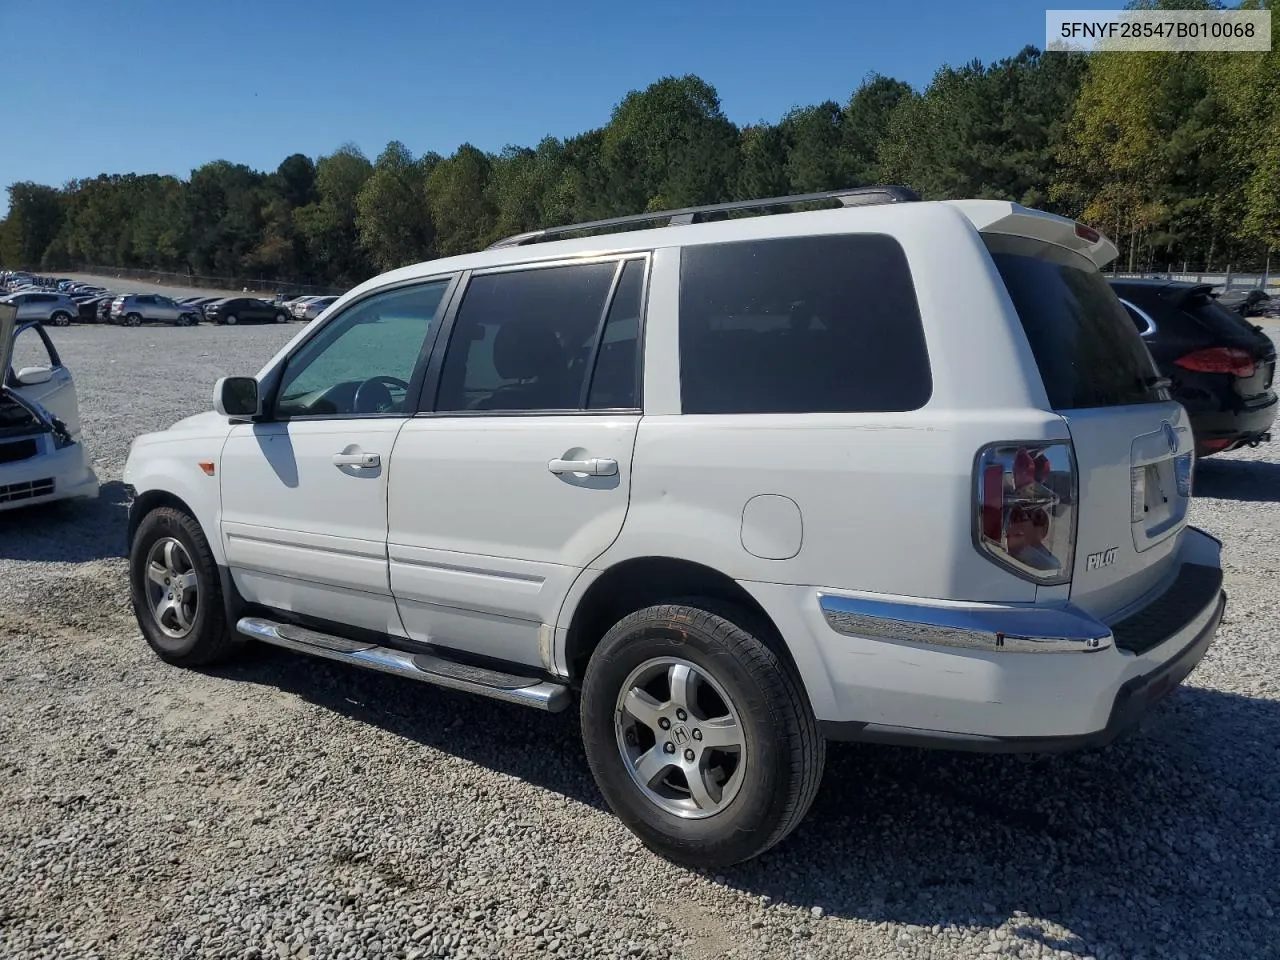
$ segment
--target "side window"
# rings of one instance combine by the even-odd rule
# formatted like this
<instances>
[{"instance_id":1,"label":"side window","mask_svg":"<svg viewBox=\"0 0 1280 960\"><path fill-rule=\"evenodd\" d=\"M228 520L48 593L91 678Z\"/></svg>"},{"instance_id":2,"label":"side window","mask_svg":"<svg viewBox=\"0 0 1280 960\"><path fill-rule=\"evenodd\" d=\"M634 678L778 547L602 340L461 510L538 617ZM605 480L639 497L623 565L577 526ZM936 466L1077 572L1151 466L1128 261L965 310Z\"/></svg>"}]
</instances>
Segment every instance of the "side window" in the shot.
<instances>
[{"instance_id":1,"label":"side window","mask_svg":"<svg viewBox=\"0 0 1280 960\"><path fill-rule=\"evenodd\" d=\"M626 409L638 407L639 352L645 264L643 260L630 260L625 263L620 281L612 301L597 356L588 396L587 409Z\"/></svg>"},{"instance_id":2,"label":"side window","mask_svg":"<svg viewBox=\"0 0 1280 960\"><path fill-rule=\"evenodd\" d=\"M910 269L899 243L885 235L861 234L802 237L685 247L682 252L679 329L682 408L685 414L852 412L892 412L919 409L932 395L931 371Z\"/></svg>"},{"instance_id":3,"label":"side window","mask_svg":"<svg viewBox=\"0 0 1280 960\"><path fill-rule=\"evenodd\" d=\"M606 300L618 265L616 261L550 267L476 276L470 280L455 322L442 369L436 409L441 412L472 410L518 411L579 410Z\"/></svg>"},{"instance_id":4,"label":"side window","mask_svg":"<svg viewBox=\"0 0 1280 960\"><path fill-rule=\"evenodd\" d=\"M354 303L287 359L275 409L276 417L405 414L409 384L423 348L434 325L448 283L447 279L384 292Z\"/></svg>"}]
</instances>

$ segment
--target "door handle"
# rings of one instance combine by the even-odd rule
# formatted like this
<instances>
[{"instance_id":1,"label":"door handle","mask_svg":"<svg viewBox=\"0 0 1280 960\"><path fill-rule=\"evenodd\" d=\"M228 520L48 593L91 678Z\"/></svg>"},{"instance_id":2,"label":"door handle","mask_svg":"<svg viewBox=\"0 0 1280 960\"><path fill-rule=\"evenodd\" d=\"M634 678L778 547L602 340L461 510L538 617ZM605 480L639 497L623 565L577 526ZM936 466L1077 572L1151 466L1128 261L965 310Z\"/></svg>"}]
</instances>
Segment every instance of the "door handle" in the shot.
<instances>
[{"instance_id":1,"label":"door handle","mask_svg":"<svg viewBox=\"0 0 1280 960\"><path fill-rule=\"evenodd\" d=\"M548 470L554 474L578 473L593 476L615 476L618 472L617 460L605 458L594 458L586 460L568 460L556 458L549 461Z\"/></svg>"},{"instance_id":2,"label":"door handle","mask_svg":"<svg viewBox=\"0 0 1280 960\"><path fill-rule=\"evenodd\" d=\"M340 453L332 455L332 462L338 466L348 466L369 469L380 467L380 456L376 453Z\"/></svg>"}]
</instances>

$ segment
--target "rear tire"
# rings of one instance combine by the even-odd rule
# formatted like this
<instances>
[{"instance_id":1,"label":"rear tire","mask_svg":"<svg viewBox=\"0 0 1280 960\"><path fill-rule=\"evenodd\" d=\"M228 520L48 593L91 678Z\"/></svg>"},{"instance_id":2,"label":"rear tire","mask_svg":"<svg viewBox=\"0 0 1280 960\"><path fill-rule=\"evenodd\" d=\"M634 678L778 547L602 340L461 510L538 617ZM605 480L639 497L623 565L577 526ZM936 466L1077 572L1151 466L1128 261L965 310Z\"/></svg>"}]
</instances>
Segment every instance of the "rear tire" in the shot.
<instances>
[{"instance_id":1,"label":"rear tire","mask_svg":"<svg viewBox=\"0 0 1280 960\"><path fill-rule=\"evenodd\" d=\"M227 325L236 325L238 321L236 316L233 314L227 314L221 322Z\"/></svg>"},{"instance_id":2,"label":"rear tire","mask_svg":"<svg viewBox=\"0 0 1280 960\"><path fill-rule=\"evenodd\" d=\"M50 320L53 325L59 327L67 327L71 322L71 318L69 314L64 311L56 311L51 316Z\"/></svg>"},{"instance_id":3,"label":"rear tire","mask_svg":"<svg viewBox=\"0 0 1280 960\"><path fill-rule=\"evenodd\" d=\"M227 626L217 565L199 524L185 512L168 506L152 510L142 519L132 541L129 560L131 594L135 616L145 640L162 660L179 666L203 666L228 658L240 645Z\"/></svg>"},{"instance_id":4,"label":"rear tire","mask_svg":"<svg viewBox=\"0 0 1280 960\"><path fill-rule=\"evenodd\" d=\"M672 861L696 868L724 866L754 857L781 841L801 822L817 792L825 760L825 744L798 677L788 662L760 639L765 629L745 613L705 600L648 607L630 614L608 631L591 658L582 686L581 723L587 757L598 786L615 814L652 850Z\"/></svg>"},{"instance_id":5,"label":"rear tire","mask_svg":"<svg viewBox=\"0 0 1280 960\"><path fill-rule=\"evenodd\" d=\"M141 325L142 321L141 315L137 313L128 313L124 319L124 326L137 327Z\"/></svg>"}]
</instances>

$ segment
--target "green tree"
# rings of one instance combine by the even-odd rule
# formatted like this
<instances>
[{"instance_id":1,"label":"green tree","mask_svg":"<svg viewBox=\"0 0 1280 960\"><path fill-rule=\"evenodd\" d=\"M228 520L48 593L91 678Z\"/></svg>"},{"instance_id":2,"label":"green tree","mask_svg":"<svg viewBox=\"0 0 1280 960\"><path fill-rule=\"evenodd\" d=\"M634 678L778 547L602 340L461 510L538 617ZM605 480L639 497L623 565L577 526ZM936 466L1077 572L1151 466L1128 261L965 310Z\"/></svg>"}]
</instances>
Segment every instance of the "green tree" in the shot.
<instances>
[{"instance_id":1,"label":"green tree","mask_svg":"<svg viewBox=\"0 0 1280 960\"><path fill-rule=\"evenodd\" d=\"M817 106L793 109L782 119L779 128L786 146L785 169L791 193L805 193L840 188L848 185L842 146L841 111L839 105L833 101L827 101Z\"/></svg>"},{"instance_id":2,"label":"green tree","mask_svg":"<svg viewBox=\"0 0 1280 960\"><path fill-rule=\"evenodd\" d=\"M20 182L9 186L9 213L6 219L5 230L0 235L0 261L11 267L38 268L46 251L61 230L65 214L63 197L58 190L31 182Z\"/></svg>"},{"instance_id":3,"label":"green tree","mask_svg":"<svg viewBox=\"0 0 1280 960\"><path fill-rule=\"evenodd\" d=\"M360 243L357 227L357 197L374 169L355 144L345 144L332 154L321 158L316 165L317 200L294 211L294 223L303 241L316 278L333 283L353 283L366 278L373 269Z\"/></svg>"},{"instance_id":4,"label":"green tree","mask_svg":"<svg viewBox=\"0 0 1280 960\"><path fill-rule=\"evenodd\" d=\"M434 234L426 191L426 170L438 163L438 158L428 158L426 164L417 161L400 141L391 141L378 158L371 174L356 197L357 216L356 222L361 244L376 267L385 270L426 259L431 254Z\"/></svg>"},{"instance_id":5,"label":"green tree","mask_svg":"<svg viewBox=\"0 0 1280 960\"><path fill-rule=\"evenodd\" d=\"M741 132L739 143L740 161L738 167L735 195L736 199L756 199L784 195L789 191L789 181L787 169L787 143L782 131L778 126L761 123L744 128Z\"/></svg>"},{"instance_id":6,"label":"green tree","mask_svg":"<svg viewBox=\"0 0 1280 960\"><path fill-rule=\"evenodd\" d=\"M715 202L726 199L735 180L737 157L737 130L723 115L716 90L700 78L691 75L679 78L667 76L641 91L630 91L614 111L601 140L601 160L606 179L606 199L611 213L622 214Z\"/></svg>"},{"instance_id":7,"label":"green tree","mask_svg":"<svg viewBox=\"0 0 1280 960\"><path fill-rule=\"evenodd\" d=\"M911 87L902 81L875 74L861 84L844 108L841 122L843 159L842 165L850 185L861 186L883 182L879 166L879 150L889 131L890 118L901 101L913 94Z\"/></svg>"},{"instance_id":8,"label":"green tree","mask_svg":"<svg viewBox=\"0 0 1280 960\"><path fill-rule=\"evenodd\" d=\"M430 212L437 231L437 247L440 254L447 257L480 249L493 240L496 234L497 210L491 198L492 162L489 156L470 144L463 144L453 155L437 163L427 178L427 195Z\"/></svg>"}]
</instances>

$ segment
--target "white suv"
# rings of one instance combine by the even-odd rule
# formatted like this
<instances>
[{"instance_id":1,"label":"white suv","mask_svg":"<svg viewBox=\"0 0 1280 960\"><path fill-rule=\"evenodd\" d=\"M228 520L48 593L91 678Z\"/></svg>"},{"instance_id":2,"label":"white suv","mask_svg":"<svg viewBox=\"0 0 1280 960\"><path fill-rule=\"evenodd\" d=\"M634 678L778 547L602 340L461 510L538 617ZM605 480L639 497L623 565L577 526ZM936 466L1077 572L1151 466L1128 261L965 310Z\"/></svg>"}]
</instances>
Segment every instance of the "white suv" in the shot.
<instances>
[{"instance_id":1,"label":"white suv","mask_svg":"<svg viewBox=\"0 0 1280 960\"><path fill-rule=\"evenodd\" d=\"M1225 603L1217 540L1186 525L1193 463L1191 429L1098 267L1116 255L1112 243L1077 222L999 201L920 202L905 188L871 188L654 214L520 235L479 253L401 268L353 289L252 377L219 380L212 411L135 441L124 476L136 492L130 519L132 597L143 635L164 660L199 665L227 655L245 638L554 712L578 696L587 758L605 799L647 845L675 860L707 867L752 857L784 838L802 819L820 783L826 738L996 751L1041 751L1107 743L1195 667L1215 634ZM725 219L726 210L789 208L823 199L842 208ZM664 219L664 228L618 231Z\"/></svg>"}]
</instances>

